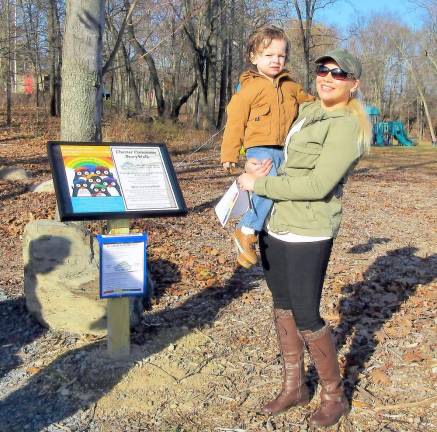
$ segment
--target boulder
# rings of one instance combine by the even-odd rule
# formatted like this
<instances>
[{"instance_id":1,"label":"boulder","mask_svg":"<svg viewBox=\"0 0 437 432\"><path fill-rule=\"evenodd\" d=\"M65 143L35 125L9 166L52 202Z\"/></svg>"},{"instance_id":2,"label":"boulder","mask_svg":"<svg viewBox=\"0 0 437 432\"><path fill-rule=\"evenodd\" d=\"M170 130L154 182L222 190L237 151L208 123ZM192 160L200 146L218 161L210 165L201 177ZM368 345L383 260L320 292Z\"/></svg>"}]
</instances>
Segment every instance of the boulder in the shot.
<instances>
[{"instance_id":1,"label":"boulder","mask_svg":"<svg viewBox=\"0 0 437 432\"><path fill-rule=\"evenodd\" d=\"M76 333L102 335L106 334L106 315L107 301L99 299L99 263L98 242L78 223L65 223L49 220L37 220L31 222L26 226L23 237L24 286L27 308L38 321L49 328ZM130 299L131 311L131 326L135 326L140 322L144 309L145 298L134 297Z\"/></svg>"},{"instance_id":2,"label":"boulder","mask_svg":"<svg viewBox=\"0 0 437 432\"><path fill-rule=\"evenodd\" d=\"M9 180L27 180L29 177L25 170L22 168L17 167L13 166L0 166L0 179Z\"/></svg>"}]
</instances>

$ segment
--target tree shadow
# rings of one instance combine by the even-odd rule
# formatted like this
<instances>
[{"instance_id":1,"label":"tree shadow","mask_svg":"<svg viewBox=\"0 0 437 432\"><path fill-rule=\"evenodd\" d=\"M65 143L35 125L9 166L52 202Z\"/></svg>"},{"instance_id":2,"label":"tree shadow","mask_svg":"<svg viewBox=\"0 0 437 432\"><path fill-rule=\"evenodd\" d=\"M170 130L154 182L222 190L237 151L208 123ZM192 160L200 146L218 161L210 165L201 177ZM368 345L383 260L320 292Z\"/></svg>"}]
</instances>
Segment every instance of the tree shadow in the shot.
<instances>
[{"instance_id":1,"label":"tree shadow","mask_svg":"<svg viewBox=\"0 0 437 432\"><path fill-rule=\"evenodd\" d=\"M25 194L29 190L29 186L26 184L19 184L16 182L6 180L2 180L2 182L8 182L13 185L14 189L13 191L7 193L1 194L0 195L0 202L16 198L21 195Z\"/></svg>"},{"instance_id":2,"label":"tree shadow","mask_svg":"<svg viewBox=\"0 0 437 432\"><path fill-rule=\"evenodd\" d=\"M22 362L18 352L24 347L30 344L44 335L48 331L28 313L25 303L24 297L21 298L8 300L0 302L0 380L12 370L20 366Z\"/></svg>"},{"instance_id":3,"label":"tree shadow","mask_svg":"<svg viewBox=\"0 0 437 432\"><path fill-rule=\"evenodd\" d=\"M373 238L373 237L369 239L367 243L356 245L350 248L348 252L350 253L357 254L365 253L370 251L373 250L374 245L384 244L389 242L391 240L388 238Z\"/></svg>"},{"instance_id":4,"label":"tree shadow","mask_svg":"<svg viewBox=\"0 0 437 432\"><path fill-rule=\"evenodd\" d=\"M33 134L30 134L26 135L20 135L4 138L0 139L0 145L1 145L6 142L22 139L31 139L35 138L35 135Z\"/></svg>"},{"instance_id":5,"label":"tree shadow","mask_svg":"<svg viewBox=\"0 0 437 432\"><path fill-rule=\"evenodd\" d=\"M33 164L43 164L47 165L48 169L47 169L49 172L48 162L48 158L45 156L33 156L35 157L14 158L14 159L2 157L0 157L0 165L2 165L6 167L13 166L19 166Z\"/></svg>"},{"instance_id":6,"label":"tree shadow","mask_svg":"<svg viewBox=\"0 0 437 432\"><path fill-rule=\"evenodd\" d=\"M63 420L80 410L89 408L116 385L135 363L163 350L194 330L207 326L214 322L223 308L246 292L254 288L260 276L246 271L244 275L245 283L241 282L241 270L237 269L224 286L215 286L208 288L184 301L180 306L147 315L144 320L144 334L154 333L153 342L140 347L133 347L131 356L124 362L113 362L106 356L106 342L100 341L90 344L85 347L67 352L29 379L25 385L7 395L0 403L0 431L5 432L39 431L45 427Z\"/></svg>"},{"instance_id":7,"label":"tree shadow","mask_svg":"<svg viewBox=\"0 0 437 432\"><path fill-rule=\"evenodd\" d=\"M194 206L190 208L190 212L193 213L201 213L205 210L210 210L210 209L215 207L215 206L221 198L222 197L217 197L209 200L200 204Z\"/></svg>"},{"instance_id":8,"label":"tree shadow","mask_svg":"<svg viewBox=\"0 0 437 432\"><path fill-rule=\"evenodd\" d=\"M415 292L418 285L427 284L437 279L437 254L422 258L415 255L417 248L411 247L404 247L390 251L384 256L378 257L369 267L364 274L364 281L347 285L342 290L349 295L342 299L339 306L340 322L334 331L339 349L345 345L347 338L352 336L351 346L345 356L345 389L347 396L351 400L359 382L359 374L364 370L375 351L378 344L377 333Z\"/></svg>"}]
</instances>

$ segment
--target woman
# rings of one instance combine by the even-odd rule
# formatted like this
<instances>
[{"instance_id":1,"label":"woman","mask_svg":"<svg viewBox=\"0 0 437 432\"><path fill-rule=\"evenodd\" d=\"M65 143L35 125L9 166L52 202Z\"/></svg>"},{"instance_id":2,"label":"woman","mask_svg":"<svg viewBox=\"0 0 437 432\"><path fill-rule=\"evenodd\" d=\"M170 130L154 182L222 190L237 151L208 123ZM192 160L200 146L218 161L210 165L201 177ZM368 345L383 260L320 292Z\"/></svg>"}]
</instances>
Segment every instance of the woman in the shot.
<instances>
[{"instance_id":1,"label":"woman","mask_svg":"<svg viewBox=\"0 0 437 432\"><path fill-rule=\"evenodd\" d=\"M341 202L342 190L348 174L370 145L371 127L362 105L354 96L358 88L362 69L360 61L345 50L336 49L317 59L316 86L320 100L302 104L284 150L285 159L276 177L266 176L271 166L271 161L248 160L245 173L238 178L239 185L244 189L274 200L274 205L259 242L261 258L267 284L272 293L274 308L274 318L283 364L283 383L282 390L278 397L263 407L262 411L267 414L276 414L292 406L303 405L309 402L309 393L304 381L304 345L306 345L317 370L321 383L321 403L309 422L315 426L332 426L350 409L344 394L335 347L330 328L321 318L319 309L323 283L334 239L339 229L342 207Z\"/></svg>"}]
</instances>

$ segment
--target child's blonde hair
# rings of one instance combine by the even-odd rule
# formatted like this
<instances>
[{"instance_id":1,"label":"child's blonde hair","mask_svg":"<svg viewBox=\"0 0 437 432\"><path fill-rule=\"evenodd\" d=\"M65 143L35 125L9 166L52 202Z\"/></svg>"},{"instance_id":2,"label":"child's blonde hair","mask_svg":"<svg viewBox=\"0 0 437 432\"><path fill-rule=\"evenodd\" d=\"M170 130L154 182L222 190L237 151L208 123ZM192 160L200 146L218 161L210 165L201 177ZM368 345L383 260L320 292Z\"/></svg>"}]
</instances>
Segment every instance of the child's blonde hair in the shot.
<instances>
[{"instance_id":1,"label":"child's blonde hair","mask_svg":"<svg viewBox=\"0 0 437 432\"><path fill-rule=\"evenodd\" d=\"M272 40L284 40L286 43L286 62L289 55L290 42L285 32L281 28L271 25L262 27L256 30L249 36L246 49L246 61L250 64L256 54L262 50L270 46Z\"/></svg>"}]
</instances>

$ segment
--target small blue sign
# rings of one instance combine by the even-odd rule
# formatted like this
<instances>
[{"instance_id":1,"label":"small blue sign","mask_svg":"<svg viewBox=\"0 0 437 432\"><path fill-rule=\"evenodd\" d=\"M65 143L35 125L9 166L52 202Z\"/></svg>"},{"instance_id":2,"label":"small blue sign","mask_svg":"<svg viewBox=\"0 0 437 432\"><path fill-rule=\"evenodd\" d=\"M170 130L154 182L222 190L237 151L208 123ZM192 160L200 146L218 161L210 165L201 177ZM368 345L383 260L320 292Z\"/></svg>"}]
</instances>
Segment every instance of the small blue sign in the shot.
<instances>
[{"instance_id":1,"label":"small blue sign","mask_svg":"<svg viewBox=\"0 0 437 432\"><path fill-rule=\"evenodd\" d=\"M99 286L100 298L128 297L135 296L144 296L147 288L146 284L147 278L147 233L141 233L139 234L134 233L130 234L116 235L97 235L97 239L99 243L100 271L100 281Z\"/></svg>"}]
</instances>

